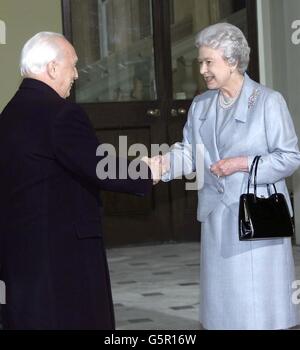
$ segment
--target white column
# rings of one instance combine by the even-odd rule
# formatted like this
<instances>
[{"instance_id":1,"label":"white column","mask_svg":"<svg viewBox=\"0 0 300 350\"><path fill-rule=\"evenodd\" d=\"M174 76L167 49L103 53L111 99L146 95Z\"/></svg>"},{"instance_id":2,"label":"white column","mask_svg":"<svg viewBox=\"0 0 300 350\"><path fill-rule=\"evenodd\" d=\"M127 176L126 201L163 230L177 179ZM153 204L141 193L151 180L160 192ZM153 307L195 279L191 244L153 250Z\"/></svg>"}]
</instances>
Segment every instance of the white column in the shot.
<instances>
[{"instance_id":1,"label":"white column","mask_svg":"<svg viewBox=\"0 0 300 350\"><path fill-rule=\"evenodd\" d=\"M272 69L273 65L272 62L272 58L271 35L270 10L270 0L257 0L257 11L258 33L259 61L260 79L260 83L267 86L271 88L273 87L273 78Z\"/></svg>"},{"instance_id":2,"label":"white column","mask_svg":"<svg viewBox=\"0 0 300 350\"><path fill-rule=\"evenodd\" d=\"M292 36L295 29L292 28L292 23L296 20L300 20L300 4L299 0L291 0L287 1L277 0L257 0L259 44L260 69L261 83L282 93L286 99L293 119L298 137L300 138L300 90L299 86L300 80L300 72L299 68L300 56L300 45L296 45L292 43ZM297 170L293 177L288 179L288 184L289 190L292 190L294 198L294 211L296 234L295 241L297 245L300 245L300 170Z\"/></svg>"},{"instance_id":3,"label":"white column","mask_svg":"<svg viewBox=\"0 0 300 350\"><path fill-rule=\"evenodd\" d=\"M299 0L283 1L283 6L284 10L283 14L285 27L284 28L285 32L286 54L286 71L287 81L286 86L289 106L294 122L298 137L300 140L300 102L299 98L300 94L300 72L299 68L300 56L300 43L292 43L292 36L295 31L292 27L292 23L296 20L300 20L300 4ZM296 236L296 244L300 246L300 170L299 168L293 177L293 187L295 216Z\"/></svg>"}]
</instances>

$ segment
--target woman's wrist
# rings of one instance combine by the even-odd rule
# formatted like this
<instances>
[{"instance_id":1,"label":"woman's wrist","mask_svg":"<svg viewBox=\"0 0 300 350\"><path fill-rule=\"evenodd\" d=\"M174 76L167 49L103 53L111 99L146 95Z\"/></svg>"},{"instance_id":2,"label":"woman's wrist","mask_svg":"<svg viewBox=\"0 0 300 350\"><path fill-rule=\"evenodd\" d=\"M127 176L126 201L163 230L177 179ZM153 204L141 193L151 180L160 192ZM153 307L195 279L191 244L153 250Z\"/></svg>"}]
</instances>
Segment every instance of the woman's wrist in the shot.
<instances>
[{"instance_id":1,"label":"woman's wrist","mask_svg":"<svg viewBox=\"0 0 300 350\"><path fill-rule=\"evenodd\" d=\"M243 172L249 172L248 161L248 157L244 156L242 157L238 157L237 160L238 171Z\"/></svg>"}]
</instances>

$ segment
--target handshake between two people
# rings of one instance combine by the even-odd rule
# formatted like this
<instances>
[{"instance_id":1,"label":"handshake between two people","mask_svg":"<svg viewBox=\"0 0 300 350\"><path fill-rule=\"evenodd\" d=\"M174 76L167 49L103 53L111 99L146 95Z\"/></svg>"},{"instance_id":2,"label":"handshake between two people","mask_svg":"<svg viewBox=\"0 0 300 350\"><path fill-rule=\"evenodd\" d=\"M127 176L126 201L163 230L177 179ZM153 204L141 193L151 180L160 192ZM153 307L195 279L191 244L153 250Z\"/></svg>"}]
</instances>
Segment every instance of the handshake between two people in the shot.
<instances>
[{"instance_id":1,"label":"handshake between two people","mask_svg":"<svg viewBox=\"0 0 300 350\"><path fill-rule=\"evenodd\" d=\"M170 169L170 163L169 156L167 155L158 155L151 158L145 156L145 157L141 158L141 160L145 162L148 166L150 169L152 174L153 184L156 185L161 179L163 175L167 173Z\"/></svg>"}]
</instances>

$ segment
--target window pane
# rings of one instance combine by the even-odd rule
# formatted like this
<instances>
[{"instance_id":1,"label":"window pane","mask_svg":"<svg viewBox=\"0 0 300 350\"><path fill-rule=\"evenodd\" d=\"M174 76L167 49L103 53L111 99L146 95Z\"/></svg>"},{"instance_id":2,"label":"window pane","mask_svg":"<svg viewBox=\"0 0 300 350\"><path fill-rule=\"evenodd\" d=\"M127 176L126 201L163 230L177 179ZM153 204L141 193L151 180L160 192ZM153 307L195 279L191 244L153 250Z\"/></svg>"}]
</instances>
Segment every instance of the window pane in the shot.
<instances>
[{"instance_id":1,"label":"window pane","mask_svg":"<svg viewBox=\"0 0 300 350\"><path fill-rule=\"evenodd\" d=\"M72 29L73 42L79 58L78 66L79 76L75 89L76 101L80 103L95 102L156 100L156 87L154 67L152 16L151 0L71 0Z\"/></svg>"},{"instance_id":2,"label":"window pane","mask_svg":"<svg viewBox=\"0 0 300 350\"><path fill-rule=\"evenodd\" d=\"M194 43L196 34L206 26L219 22L229 22L239 27L247 37L247 26L246 7L245 0L170 0L171 12L171 31L172 53L173 89L173 96L175 100L186 99L191 99L196 95L206 90L206 86L199 72L199 66L197 60L198 53Z\"/></svg>"}]
</instances>

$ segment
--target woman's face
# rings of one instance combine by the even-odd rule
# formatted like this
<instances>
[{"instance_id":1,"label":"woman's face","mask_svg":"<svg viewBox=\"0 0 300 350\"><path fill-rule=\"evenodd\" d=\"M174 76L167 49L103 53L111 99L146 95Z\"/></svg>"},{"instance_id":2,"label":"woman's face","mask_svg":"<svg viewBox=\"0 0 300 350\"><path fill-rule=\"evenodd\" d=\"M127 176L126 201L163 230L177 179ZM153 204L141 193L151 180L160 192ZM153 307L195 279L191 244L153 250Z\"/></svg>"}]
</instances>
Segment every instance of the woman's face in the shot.
<instances>
[{"instance_id":1,"label":"woman's face","mask_svg":"<svg viewBox=\"0 0 300 350\"><path fill-rule=\"evenodd\" d=\"M230 66L228 62L223 59L223 54L222 50L218 49L213 49L206 46L201 46L199 50L199 55L198 59L200 66L200 73L203 77L207 85L207 89L217 89L224 88L228 84L231 77L231 73L234 67Z\"/></svg>"}]
</instances>

